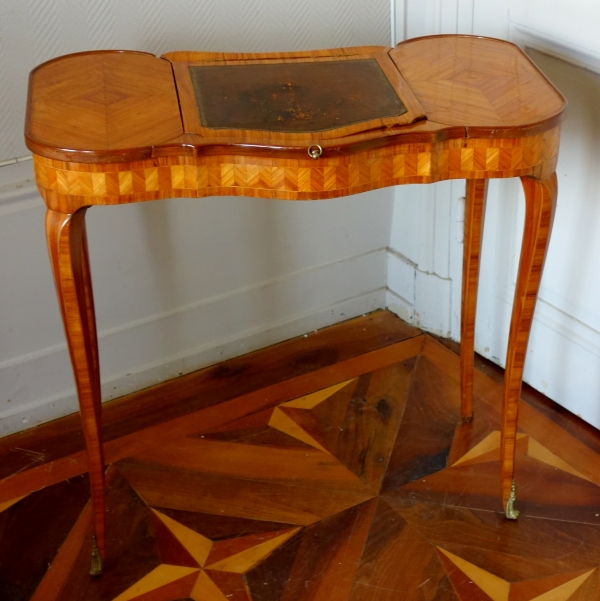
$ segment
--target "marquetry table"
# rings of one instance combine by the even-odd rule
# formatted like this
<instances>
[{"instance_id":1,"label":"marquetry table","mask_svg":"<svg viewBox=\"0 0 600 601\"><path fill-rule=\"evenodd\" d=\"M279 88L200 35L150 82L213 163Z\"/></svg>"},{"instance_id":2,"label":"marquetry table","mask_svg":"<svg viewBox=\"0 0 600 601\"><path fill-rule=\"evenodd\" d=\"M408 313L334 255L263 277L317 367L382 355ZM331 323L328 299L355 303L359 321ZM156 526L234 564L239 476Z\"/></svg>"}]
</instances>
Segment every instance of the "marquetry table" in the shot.
<instances>
[{"instance_id":1,"label":"marquetry table","mask_svg":"<svg viewBox=\"0 0 600 601\"><path fill-rule=\"evenodd\" d=\"M449 179L467 179L462 298L461 353L462 418L472 418L474 326L480 251L487 179L521 177L526 201L524 232L506 360L500 484L506 517L516 519L514 469L518 402L529 332L556 204L557 188L555 172L565 100L518 48L504 41L468 36L433 36L406 41L394 48L362 47L304 52L257 54L174 52L159 58L143 52L96 51L69 55L46 62L31 72L25 132L28 147L32 151L38 188L47 206L46 235L77 388L89 461L95 532L91 574L101 574L105 543L105 492L98 349L84 215L90 206L123 204L170 197L241 196L302 200L333 198L399 184L429 183Z\"/></svg>"}]
</instances>

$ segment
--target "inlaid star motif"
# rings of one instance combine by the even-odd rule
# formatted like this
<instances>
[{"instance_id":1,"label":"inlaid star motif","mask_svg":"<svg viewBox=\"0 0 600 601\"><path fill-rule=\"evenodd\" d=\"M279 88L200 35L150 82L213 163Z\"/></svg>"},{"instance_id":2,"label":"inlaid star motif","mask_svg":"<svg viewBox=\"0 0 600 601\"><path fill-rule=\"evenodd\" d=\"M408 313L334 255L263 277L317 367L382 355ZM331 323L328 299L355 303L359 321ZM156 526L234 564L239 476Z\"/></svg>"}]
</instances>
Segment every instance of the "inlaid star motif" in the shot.
<instances>
[{"instance_id":1,"label":"inlaid star motif","mask_svg":"<svg viewBox=\"0 0 600 601\"><path fill-rule=\"evenodd\" d=\"M332 398L339 391L355 381L355 379L345 381L330 387L282 404L275 408L269 420L269 426L324 452L331 453L331 449L327 448L327 444L322 437L317 422L310 412L318 406Z\"/></svg>"},{"instance_id":2,"label":"inlaid star motif","mask_svg":"<svg viewBox=\"0 0 600 601\"><path fill-rule=\"evenodd\" d=\"M523 515L518 522L508 522L500 512L498 480L500 406L478 400L473 425L460 422L458 378L449 377L450 352L429 342L428 353L363 374L343 370L345 381L323 388L321 375L314 392L292 399L286 384L279 403L260 393L251 413L245 395L238 405L210 408L182 431L179 423L167 424L158 441L154 430L126 456L107 472L109 516L105 573L102 578L88 578L91 507L79 513L89 494L82 478L77 503L65 517L59 499L71 494L71 482L37 491L21 502L11 479L0 503L0 524L5 527L0 553L0 589L20 576L21 556L13 551L30 537L32 520L40 530L50 514L73 526L31 599L38 601L290 601L435 600L472 601L599 601L600 581L600 495L598 454L563 432L541 415L524 423L516 444ZM490 399L499 401L501 389L491 388Z\"/></svg>"},{"instance_id":3,"label":"inlaid star motif","mask_svg":"<svg viewBox=\"0 0 600 601\"><path fill-rule=\"evenodd\" d=\"M172 601L176 599L189 598L195 601L231 601L232 596L240 600L250 598L243 576L299 531L299 527L217 541L213 541L156 510L152 510L162 563L112 601Z\"/></svg>"},{"instance_id":4,"label":"inlaid star motif","mask_svg":"<svg viewBox=\"0 0 600 601\"><path fill-rule=\"evenodd\" d=\"M524 455L530 457L557 469L575 476L583 480L592 481L591 479L577 470L529 435L524 433L517 433L516 456ZM452 467L464 464L464 465L497 461L500 459L500 453L501 435L500 431L494 431L482 440L459 459L453 463Z\"/></svg>"},{"instance_id":5,"label":"inlaid star motif","mask_svg":"<svg viewBox=\"0 0 600 601\"><path fill-rule=\"evenodd\" d=\"M481 601L489 599L493 601L509 601L516 599L523 601L568 601L571 597L598 568L590 569L531 580L521 583L511 583L488 571L438 546L437 551L442 564L452 583L454 589L461 601Z\"/></svg>"}]
</instances>

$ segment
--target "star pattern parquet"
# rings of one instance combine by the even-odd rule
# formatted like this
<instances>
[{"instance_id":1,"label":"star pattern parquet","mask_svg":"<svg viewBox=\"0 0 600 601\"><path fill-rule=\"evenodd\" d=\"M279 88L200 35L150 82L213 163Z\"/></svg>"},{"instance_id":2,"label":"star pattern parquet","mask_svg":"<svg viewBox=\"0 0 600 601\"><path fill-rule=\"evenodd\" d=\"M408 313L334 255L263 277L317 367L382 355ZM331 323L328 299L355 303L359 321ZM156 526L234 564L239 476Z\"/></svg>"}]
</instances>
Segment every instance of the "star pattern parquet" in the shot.
<instances>
[{"instance_id":1,"label":"star pattern parquet","mask_svg":"<svg viewBox=\"0 0 600 601\"><path fill-rule=\"evenodd\" d=\"M0 598L18 601L404 601L590 601L600 599L600 458L589 448L530 407L522 406L517 455L518 508L523 512L517 522L506 521L501 511L498 471L501 387L479 371L475 376L475 421L467 425L459 419L458 356L431 338L421 335L316 372L303 375L302 394L265 394L272 402L252 404L245 395L227 404L230 420L201 419L212 407L166 423L161 437L153 427L141 431L109 468L107 557L102 577L88 577L91 516L85 475L33 490L0 487ZM1 491L23 493L3 500Z\"/></svg>"}]
</instances>

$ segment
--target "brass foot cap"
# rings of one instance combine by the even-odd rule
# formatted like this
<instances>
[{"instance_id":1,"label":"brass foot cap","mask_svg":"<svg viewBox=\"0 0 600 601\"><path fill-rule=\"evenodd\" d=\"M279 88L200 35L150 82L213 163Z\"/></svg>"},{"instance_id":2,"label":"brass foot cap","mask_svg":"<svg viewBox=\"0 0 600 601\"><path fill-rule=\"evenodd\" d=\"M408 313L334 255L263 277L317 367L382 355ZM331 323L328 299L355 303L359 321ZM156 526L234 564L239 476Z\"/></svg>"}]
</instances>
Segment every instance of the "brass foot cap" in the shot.
<instances>
[{"instance_id":1,"label":"brass foot cap","mask_svg":"<svg viewBox=\"0 0 600 601\"><path fill-rule=\"evenodd\" d=\"M516 501L516 484L514 480L512 482L511 491L506 506L505 515L507 519L514 520L518 519L520 512L514 508L514 504Z\"/></svg>"},{"instance_id":2,"label":"brass foot cap","mask_svg":"<svg viewBox=\"0 0 600 601\"><path fill-rule=\"evenodd\" d=\"M92 536L92 554L91 565L89 574L92 576L98 576L102 574L103 568L103 560L97 545L95 536Z\"/></svg>"}]
</instances>

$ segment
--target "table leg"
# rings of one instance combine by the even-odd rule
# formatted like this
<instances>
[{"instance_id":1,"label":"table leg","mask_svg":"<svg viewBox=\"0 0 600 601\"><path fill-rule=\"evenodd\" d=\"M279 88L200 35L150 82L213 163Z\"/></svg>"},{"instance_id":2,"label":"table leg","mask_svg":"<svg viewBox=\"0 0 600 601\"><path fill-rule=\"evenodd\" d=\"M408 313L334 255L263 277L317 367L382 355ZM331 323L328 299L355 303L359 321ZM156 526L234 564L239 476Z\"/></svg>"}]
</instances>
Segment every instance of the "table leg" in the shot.
<instances>
[{"instance_id":1,"label":"table leg","mask_svg":"<svg viewBox=\"0 0 600 601\"><path fill-rule=\"evenodd\" d=\"M505 372L501 445L501 469L502 497L507 519L517 519L518 513L513 506L515 499L514 468L519 401L525 357L532 320L556 206L557 190L557 180L555 172L546 179L540 180L530 177L521 177L525 195L525 219L522 246L510 328Z\"/></svg>"},{"instance_id":2,"label":"table leg","mask_svg":"<svg viewBox=\"0 0 600 601\"><path fill-rule=\"evenodd\" d=\"M46 233L57 293L71 358L82 418L82 425L87 449L93 509L95 538L93 545L91 575L99 575L102 571L102 558L105 552L105 482L101 427L101 398L97 339L85 224L86 207L71 215L51 210L46 211Z\"/></svg>"},{"instance_id":3,"label":"table leg","mask_svg":"<svg viewBox=\"0 0 600 601\"><path fill-rule=\"evenodd\" d=\"M466 181L464 232L463 269L462 278L461 329L460 365L461 387L461 416L464 421L471 421L473 417L473 372L475 324L476 306L482 236L488 180L482 179L475 179Z\"/></svg>"}]
</instances>

